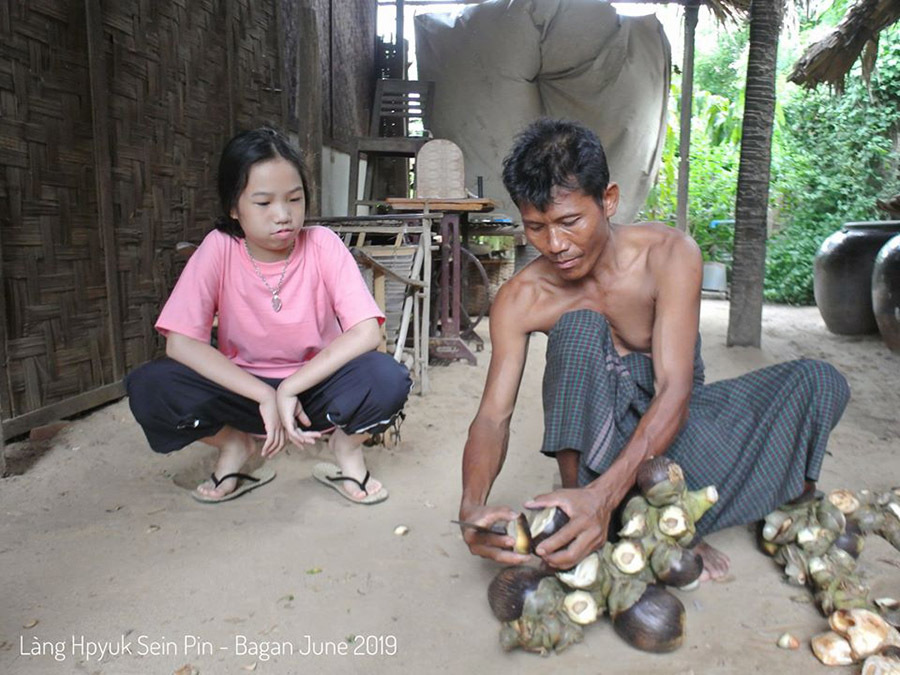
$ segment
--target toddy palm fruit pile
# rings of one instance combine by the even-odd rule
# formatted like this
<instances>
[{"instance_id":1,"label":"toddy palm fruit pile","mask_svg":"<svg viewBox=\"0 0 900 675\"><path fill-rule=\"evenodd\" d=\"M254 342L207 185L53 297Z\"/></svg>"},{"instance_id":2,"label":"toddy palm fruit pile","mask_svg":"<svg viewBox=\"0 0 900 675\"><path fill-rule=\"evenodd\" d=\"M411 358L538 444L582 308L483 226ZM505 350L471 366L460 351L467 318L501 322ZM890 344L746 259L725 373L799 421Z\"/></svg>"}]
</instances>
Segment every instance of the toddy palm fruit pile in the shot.
<instances>
[{"instance_id":1,"label":"toddy palm fruit pile","mask_svg":"<svg viewBox=\"0 0 900 675\"><path fill-rule=\"evenodd\" d=\"M570 645L583 639L582 628L571 621L565 608L566 592L558 580L553 575L528 567L507 567L499 573L490 584L488 592L490 605L496 617L504 622L500 634L501 645L507 650L519 647L528 651L546 654L552 651L561 651Z\"/></svg>"},{"instance_id":2,"label":"toddy palm fruit pile","mask_svg":"<svg viewBox=\"0 0 900 675\"><path fill-rule=\"evenodd\" d=\"M813 637L811 641L812 650L818 659L826 665L849 665L863 662L863 673L886 675L900 673L900 632L886 622L884 618L867 609L856 608L847 610L836 610L829 618L830 631Z\"/></svg>"},{"instance_id":3,"label":"toddy palm fruit pile","mask_svg":"<svg viewBox=\"0 0 900 675\"><path fill-rule=\"evenodd\" d=\"M900 487L880 494L865 490L855 494L847 490L836 490L823 497L784 506L766 516L761 533L761 547L783 566L788 583L812 588L817 605L826 617L837 609L872 608L867 587L860 580L856 572L856 560L864 548L866 535L872 533L881 535L900 551Z\"/></svg>"},{"instance_id":4,"label":"toddy palm fruit pile","mask_svg":"<svg viewBox=\"0 0 900 675\"><path fill-rule=\"evenodd\" d=\"M595 622L606 612L610 616L615 632L633 647L652 652L669 652L683 644L685 629L685 609L680 600L665 589L665 585L686 588L696 587L703 569L702 558L686 547L693 542L697 521L717 501L717 491L711 486L694 492L687 489L681 467L663 456L646 461L638 471L637 484L640 493L628 500L622 512L619 539L586 556L575 568L553 574L525 566L506 568L491 582L488 592L490 606L501 623L500 642L505 650L519 648L544 654L564 649L583 638L583 627ZM510 523L509 534L515 538L517 552L532 552L539 543L565 525L568 519L563 511L552 506L536 514L530 523L522 516Z\"/></svg>"},{"instance_id":5,"label":"toddy palm fruit pile","mask_svg":"<svg viewBox=\"0 0 900 675\"><path fill-rule=\"evenodd\" d=\"M816 604L829 621L832 630L811 639L812 650L819 660L828 665L846 665L864 662L863 673L900 673L900 636L896 628L900 623L900 602L890 598L871 598L868 586L857 575L857 559L864 548L866 534L878 534L900 551L900 487L884 492L835 490L823 498L815 498L784 506L766 516L761 531L761 547L783 566L788 583L809 587L813 593Z\"/></svg>"}]
</instances>

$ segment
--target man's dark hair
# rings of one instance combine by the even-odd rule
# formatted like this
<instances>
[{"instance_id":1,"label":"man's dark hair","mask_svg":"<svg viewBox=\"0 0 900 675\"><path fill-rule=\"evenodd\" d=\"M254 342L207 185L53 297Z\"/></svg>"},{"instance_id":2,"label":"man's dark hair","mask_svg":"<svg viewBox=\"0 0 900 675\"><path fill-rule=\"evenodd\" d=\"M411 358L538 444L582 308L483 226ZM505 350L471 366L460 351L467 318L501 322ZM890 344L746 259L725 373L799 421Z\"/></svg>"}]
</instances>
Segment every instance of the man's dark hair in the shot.
<instances>
[{"instance_id":1,"label":"man's dark hair","mask_svg":"<svg viewBox=\"0 0 900 675\"><path fill-rule=\"evenodd\" d=\"M242 239L245 235L238 221L230 216L246 186L252 166L257 163L279 158L283 158L295 166L301 178L306 208L310 207L307 172L299 151L280 133L272 128L263 128L240 132L230 139L223 150L219 164L217 186L222 212L215 224L215 228L233 237Z\"/></svg>"},{"instance_id":2,"label":"man's dark hair","mask_svg":"<svg viewBox=\"0 0 900 675\"><path fill-rule=\"evenodd\" d=\"M517 206L531 205L543 212L551 204L553 188L578 189L598 200L602 200L609 182L609 172L605 153L597 135L581 123L540 117L516 137L512 150L503 163L503 182L510 196Z\"/></svg>"}]
</instances>

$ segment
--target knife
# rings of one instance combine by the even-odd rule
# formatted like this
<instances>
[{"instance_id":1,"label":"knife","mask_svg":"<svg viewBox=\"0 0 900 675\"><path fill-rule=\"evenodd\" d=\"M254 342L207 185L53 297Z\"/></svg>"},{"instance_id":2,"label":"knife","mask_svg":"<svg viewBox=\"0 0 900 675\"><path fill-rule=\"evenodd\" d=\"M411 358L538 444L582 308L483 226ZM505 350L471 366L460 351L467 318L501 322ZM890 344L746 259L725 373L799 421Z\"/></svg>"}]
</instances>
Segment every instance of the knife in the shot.
<instances>
[{"instance_id":1,"label":"knife","mask_svg":"<svg viewBox=\"0 0 900 675\"><path fill-rule=\"evenodd\" d=\"M450 522L457 525L473 529L479 532L490 534L499 534L504 535L508 533L505 526L499 524L495 524L494 527L499 529L494 529L473 523L457 520L451 520Z\"/></svg>"}]
</instances>

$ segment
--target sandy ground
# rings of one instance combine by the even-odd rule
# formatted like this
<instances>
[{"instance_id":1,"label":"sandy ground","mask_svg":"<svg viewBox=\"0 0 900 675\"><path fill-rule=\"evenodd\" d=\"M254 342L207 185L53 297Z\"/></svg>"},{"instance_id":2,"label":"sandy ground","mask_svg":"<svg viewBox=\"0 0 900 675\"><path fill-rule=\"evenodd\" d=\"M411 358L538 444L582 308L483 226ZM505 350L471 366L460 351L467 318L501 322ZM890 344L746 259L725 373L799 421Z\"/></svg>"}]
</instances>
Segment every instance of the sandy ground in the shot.
<instances>
[{"instance_id":1,"label":"sandy ground","mask_svg":"<svg viewBox=\"0 0 900 675\"><path fill-rule=\"evenodd\" d=\"M502 653L484 592L498 566L470 556L453 524L459 497L461 454L467 427L476 409L489 358L487 348L475 368L461 363L431 368L432 393L411 399L400 446L371 450L369 465L391 490L391 499L376 507L354 506L312 480L312 467L327 451L292 449L275 458L276 481L235 501L213 506L196 504L177 484L198 480L209 471L213 451L197 444L169 457L151 453L124 400L73 422L51 441L15 443L7 448L13 475L0 482L0 673L171 673L189 663L200 673L509 672L647 673L856 672L819 666L806 645L795 653L777 649L774 641L786 630L805 641L826 624L810 603L809 592L783 584L774 563L756 551L748 528L732 528L709 538L732 557L732 574L723 582L705 585L693 593L680 593L688 614L686 644L672 655L651 655L632 650L617 637L606 619L587 629L585 642L547 660L528 653ZM854 396L832 439L820 486L883 489L900 482L900 357L889 353L877 337L849 338L828 334L815 308L765 307L763 350L724 348L728 305L719 301L703 301L702 326L708 381L732 376L775 362L801 356L829 359L849 378ZM545 338L533 339L505 469L494 488L493 501L515 505L554 487L555 465L537 453L541 436L540 382ZM861 570L877 595L900 594L900 555L875 536L861 558ZM125 654L102 657L89 651L103 646L119 651L124 640ZM408 536L393 534L400 523L410 527ZM289 642L294 655L276 653Z\"/></svg>"}]
</instances>

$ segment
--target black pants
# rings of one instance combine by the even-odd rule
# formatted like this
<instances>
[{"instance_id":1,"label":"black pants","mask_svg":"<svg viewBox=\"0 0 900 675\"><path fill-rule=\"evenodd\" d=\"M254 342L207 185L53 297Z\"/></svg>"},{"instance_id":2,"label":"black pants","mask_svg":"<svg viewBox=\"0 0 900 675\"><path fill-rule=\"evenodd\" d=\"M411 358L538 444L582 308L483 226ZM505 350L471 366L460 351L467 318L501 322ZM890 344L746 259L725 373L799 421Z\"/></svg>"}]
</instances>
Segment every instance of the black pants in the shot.
<instances>
[{"instance_id":1,"label":"black pants","mask_svg":"<svg viewBox=\"0 0 900 675\"><path fill-rule=\"evenodd\" d=\"M163 358L143 365L128 375L125 382L131 409L153 450L160 453L174 452L197 440L215 435L225 425L253 434L266 434L257 401L235 393L207 379L185 365L168 358ZM311 430L324 430L336 426L348 434L380 432L389 426L405 404L411 387L409 371L386 354L372 351L353 359L325 380L299 395L300 402L312 423ZM258 378L276 388L282 379Z\"/></svg>"}]
</instances>

